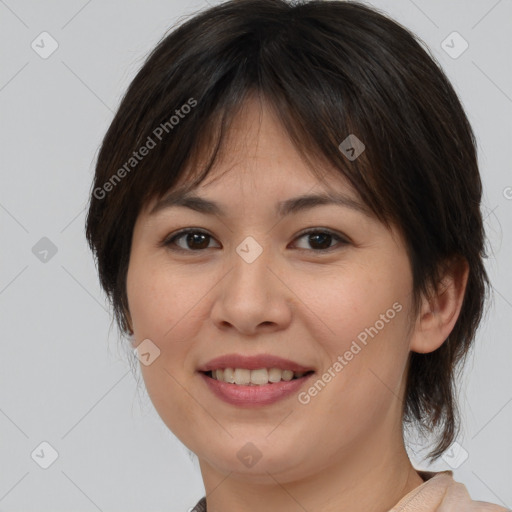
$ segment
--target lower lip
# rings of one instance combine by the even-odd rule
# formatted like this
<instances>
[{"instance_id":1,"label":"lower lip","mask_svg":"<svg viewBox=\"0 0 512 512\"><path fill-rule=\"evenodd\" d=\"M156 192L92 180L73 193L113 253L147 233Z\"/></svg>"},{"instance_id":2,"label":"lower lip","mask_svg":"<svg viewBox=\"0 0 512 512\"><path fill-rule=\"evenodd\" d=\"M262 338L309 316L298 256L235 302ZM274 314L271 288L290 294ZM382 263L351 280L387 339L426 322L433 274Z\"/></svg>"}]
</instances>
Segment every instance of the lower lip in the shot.
<instances>
[{"instance_id":1,"label":"lower lip","mask_svg":"<svg viewBox=\"0 0 512 512\"><path fill-rule=\"evenodd\" d=\"M201 372L200 374L209 388L217 397L226 402L233 405L248 407L267 405L274 403L283 399L298 391L304 384L314 373L295 379L288 381L281 381L277 383L271 383L264 385L238 385L216 380Z\"/></svg>"}]
</instances>

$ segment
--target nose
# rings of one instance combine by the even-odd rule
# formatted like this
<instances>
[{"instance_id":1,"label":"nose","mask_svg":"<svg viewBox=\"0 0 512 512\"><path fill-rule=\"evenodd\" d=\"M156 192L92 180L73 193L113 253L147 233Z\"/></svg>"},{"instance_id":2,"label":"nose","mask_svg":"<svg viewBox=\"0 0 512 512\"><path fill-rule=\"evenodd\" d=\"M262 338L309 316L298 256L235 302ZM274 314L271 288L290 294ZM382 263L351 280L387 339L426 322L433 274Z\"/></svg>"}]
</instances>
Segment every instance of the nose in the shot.
<instances>
[{"instance_id":1,"label":"nose","mask_svg":"<svg viewBox=\"0 0 512 512\"><path fill-rule=\"evenodd\" d=\"M220 330L233 330L245 335L255 335L261 332L275 331L287 328L291 320L292 312L291 306L293 294L280 277L279 266L269 247L263 248L263 244L259 244L252 237L248 237L247 242L241 243L230 257L231 269L215 289L216 294L211 312L212 320Z\"/></svg>"}]
</instances>

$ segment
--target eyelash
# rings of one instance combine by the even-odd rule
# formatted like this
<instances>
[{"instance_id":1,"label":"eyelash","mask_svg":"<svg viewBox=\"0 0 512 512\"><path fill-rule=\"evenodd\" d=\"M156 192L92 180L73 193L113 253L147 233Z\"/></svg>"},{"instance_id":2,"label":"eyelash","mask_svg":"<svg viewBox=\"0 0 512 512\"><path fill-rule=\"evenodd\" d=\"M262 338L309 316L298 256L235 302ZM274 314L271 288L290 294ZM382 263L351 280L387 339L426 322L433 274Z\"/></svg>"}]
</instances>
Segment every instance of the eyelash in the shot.
<instances>
[{"instance_id":1,"label":"eyelash","mask_svg":"<svg viewBox=\"0 0 512 512\"><path fill-rule=\"evenodd\" d=\"M165 247L174 252L189 252L187 253L201 252L210 248L193 250L194 249L184 249L181 247L175 245L175 241L184 236L191 233L198 234L202 234L207 236L213 238L209 233L200 229L192 228L187 228L164 238L159 245ZM310 234L326 234L332 237L338 241L338 245L342 247L350 243L347 238L327 229L315 228L311 228L299 234L295 240L299 239ZM311 251L311 252L323 254L337 249L336 245L335 245L326 249L297 249L300 251Z\"/></svg>"}]
</instances>

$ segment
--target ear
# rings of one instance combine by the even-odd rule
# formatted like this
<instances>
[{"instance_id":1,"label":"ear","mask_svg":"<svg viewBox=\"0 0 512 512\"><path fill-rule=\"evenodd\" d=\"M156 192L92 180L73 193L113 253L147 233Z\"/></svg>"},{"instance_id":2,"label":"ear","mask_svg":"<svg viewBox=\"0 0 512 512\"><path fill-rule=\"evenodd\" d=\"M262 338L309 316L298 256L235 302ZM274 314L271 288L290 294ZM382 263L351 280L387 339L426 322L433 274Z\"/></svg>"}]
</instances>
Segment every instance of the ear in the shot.
<instances>
[{"instance_id":1,"label":"ear","mask_svg":"<svg viewBox=\"0 0 512 512\"><path fill-rule=\"evenodd\" d=\"M410 351L424 353L432 352L441 346L450 334L459 316L465 294L469 271L469 265L465 259L455 257L445 265L445 269L442 277L435 290L431 291L429 298L423 296L419 314L410 341Z\"/></svg>"}]
</instances>

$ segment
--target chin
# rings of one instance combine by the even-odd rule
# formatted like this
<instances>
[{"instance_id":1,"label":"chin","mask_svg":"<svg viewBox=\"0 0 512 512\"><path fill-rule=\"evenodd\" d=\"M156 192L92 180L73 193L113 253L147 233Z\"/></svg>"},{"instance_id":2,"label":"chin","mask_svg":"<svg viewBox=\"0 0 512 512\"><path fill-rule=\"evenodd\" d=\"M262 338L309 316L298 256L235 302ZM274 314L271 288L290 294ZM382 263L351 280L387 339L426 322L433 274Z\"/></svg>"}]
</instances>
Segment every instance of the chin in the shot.
<instances>
[{"instance_id":1,"label":"chin","mask_svg":"<svg viewBox=\"0 0 512 512\"><path fill-rule=\"evenodd\" d=\"M308 472L303 463L308 457L302 457L297 451L297 442L292 446L274 445L263 435L261 443L266 445L258 447L258 442L245 441L228 443L218 446L218 450L212 451L212 445L208 446L204 452L204 459L198 454L199 460L211 466L217 471L223 474L230 474L230 478L264 484L275 484L276 477L282 483L302 478Z\"/></svg>"}]
</instances>

